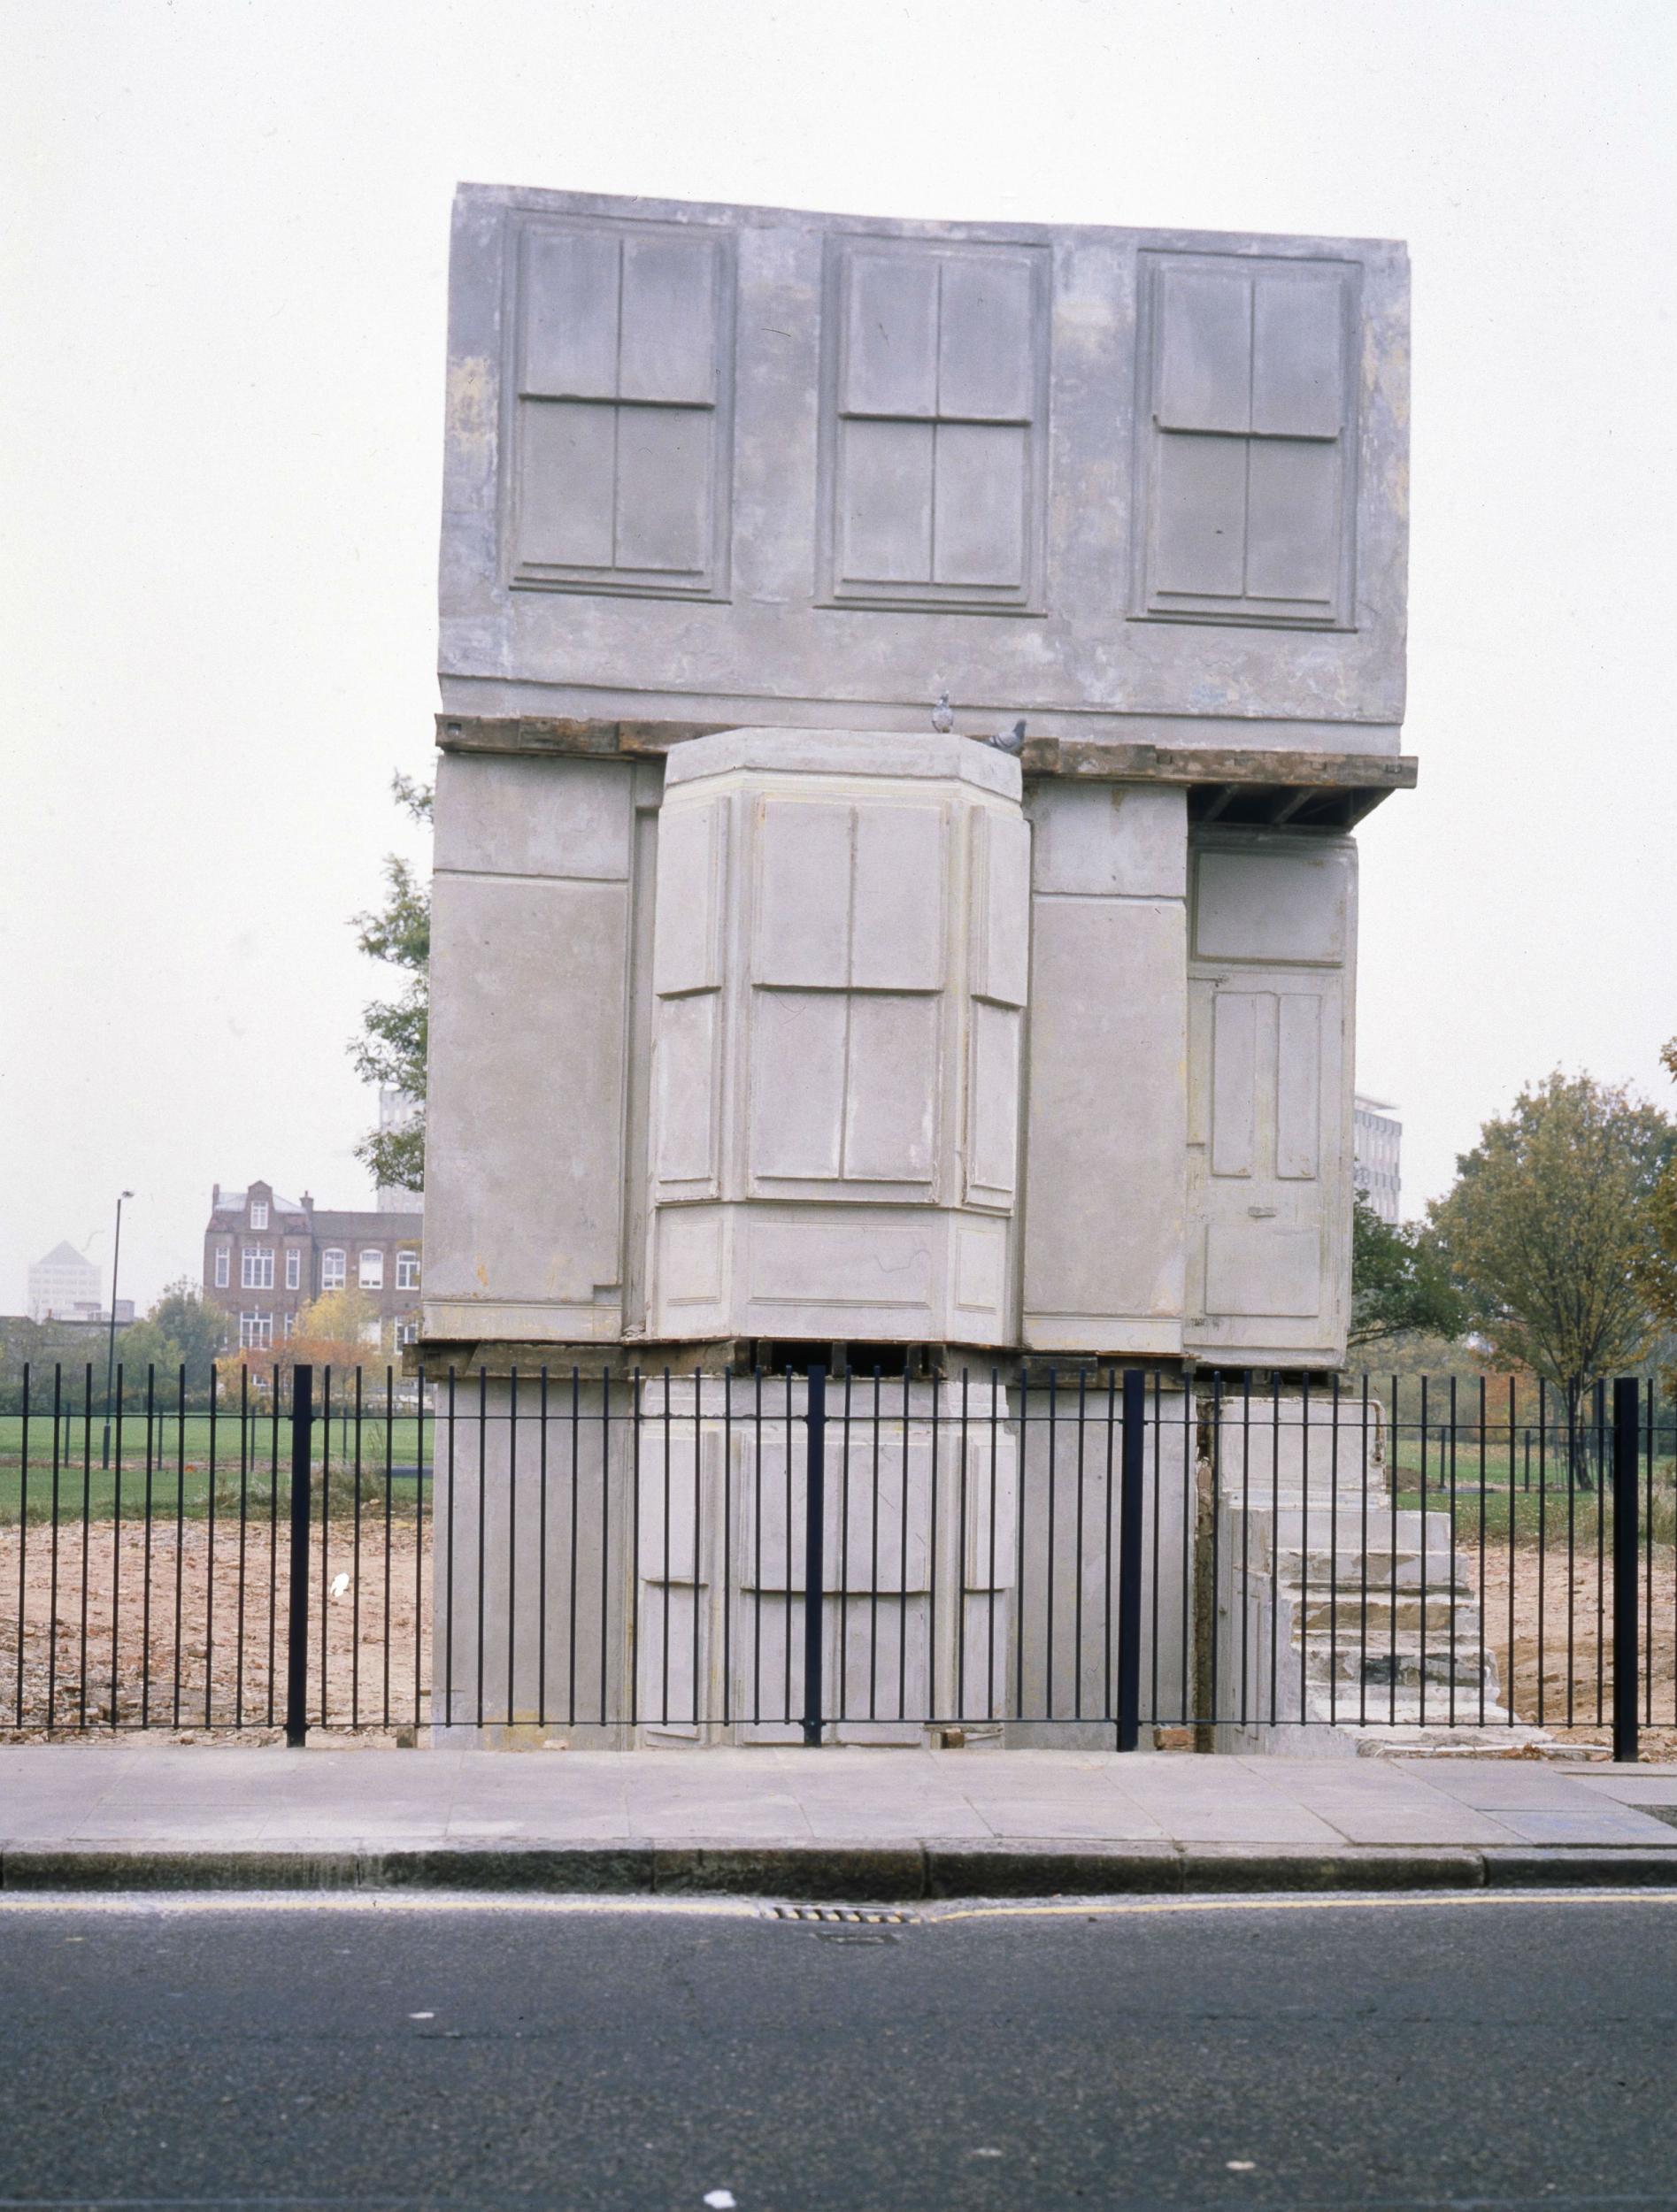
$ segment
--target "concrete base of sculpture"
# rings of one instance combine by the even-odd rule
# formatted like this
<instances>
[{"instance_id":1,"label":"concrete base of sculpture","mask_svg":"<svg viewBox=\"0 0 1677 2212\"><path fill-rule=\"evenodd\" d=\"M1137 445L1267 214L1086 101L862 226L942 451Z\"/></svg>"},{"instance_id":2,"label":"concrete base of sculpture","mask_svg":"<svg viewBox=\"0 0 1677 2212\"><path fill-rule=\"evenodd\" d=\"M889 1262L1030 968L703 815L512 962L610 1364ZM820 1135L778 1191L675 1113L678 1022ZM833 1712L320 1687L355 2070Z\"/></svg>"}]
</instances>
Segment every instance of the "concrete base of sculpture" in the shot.
<instances>
[{"instance_id":1,"label":"concrete base of sculpture","mask_svg":"<svg viewBox=\"0 0 1677 2212\"><path fill-rule=\"evenodd\" d=\"M804 1741L808 1384L802 1377L687 1377L536 1384L498 1380L459 1394L439 1453L434 1546L433 1731L435 1740L620 1748ZM937 1742L953 1727L968 1744L1109 1748L1112 1737L1120 1493L1105 1390L1079 1403L1076 1391L968 1378L942 1382L841 1377L828 1386L824 1469L823 1741L881 1745ZM1156 1399L1143 1479L1142 1717L1175 1718L1192 1685L1193 1426L1184 1400L1166 1393Z\"/></svg>"}]
</instances>

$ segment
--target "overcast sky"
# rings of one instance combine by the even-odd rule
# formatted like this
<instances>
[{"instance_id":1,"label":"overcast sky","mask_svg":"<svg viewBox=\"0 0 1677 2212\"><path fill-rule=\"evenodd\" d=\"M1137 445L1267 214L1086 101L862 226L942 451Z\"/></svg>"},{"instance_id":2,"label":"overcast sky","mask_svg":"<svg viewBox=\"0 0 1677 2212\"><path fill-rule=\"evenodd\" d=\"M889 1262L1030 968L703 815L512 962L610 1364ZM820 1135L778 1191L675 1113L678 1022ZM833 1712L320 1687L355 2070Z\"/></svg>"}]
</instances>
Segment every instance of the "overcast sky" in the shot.
<instances>
[{"instance_id":1,"label":"overcast sky","mask_svg":"<svg viewBox=\"0 0 1677 2212\"><path fill-rule=\"evenodd\" d=\"M198 1262L211 1186L260 1177L337 1205L366 1202L351 1146L373 1111L344 1052L379 972L356 955L347 918L378 896L381 855L404 841L388 780L429 769L448 203L458 179L912 215L1400 236L1414 263L1414 384L1410 719L1420 789L1389 799L1364 829L1358 1082L1404 1108L1407 1207L1442 1191L1483 1119L1555 1064L1631 1082L1677 1106L1656 1054L1677 1026L1677 748L1668 691L1676 625L1677 6L1673 0L1013 0L1010 3L401 0L1 0L0 668L0 1311L22 1310L27 1263L66 1236L108 1267L114 1194L129 1186L122 1287L144 1302Z\"/></svg>"}]
</instances>

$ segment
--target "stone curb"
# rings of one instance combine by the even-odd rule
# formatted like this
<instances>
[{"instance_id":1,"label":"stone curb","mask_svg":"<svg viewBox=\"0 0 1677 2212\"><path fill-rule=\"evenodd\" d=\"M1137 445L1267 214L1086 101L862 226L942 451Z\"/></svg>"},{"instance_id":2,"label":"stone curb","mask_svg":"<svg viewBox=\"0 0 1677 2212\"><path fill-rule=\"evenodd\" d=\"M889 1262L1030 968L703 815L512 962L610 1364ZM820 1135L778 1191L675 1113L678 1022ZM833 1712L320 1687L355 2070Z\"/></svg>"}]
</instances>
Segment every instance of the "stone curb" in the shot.
<instances>
[{"instance_id":1,"label":"stone curb","mask_svg":"<svg viewBox=\"0 0 1677 2212\"><path fill-rule=\"evenodd\" d=\"M1153 1840L1120 1843L942 1842L765 1845L725 1841L661 1845L635 1840L593 1846L313 1849L17 1847L0 1853L0 1892L464 1891L573 1895L705 1894L889 1903L954 1898L1291 1893L1595 1886L1677 1888L1677 1849L1557 1846L1524 1847L1183 1846Z\"/></svg>"}]
</instances>

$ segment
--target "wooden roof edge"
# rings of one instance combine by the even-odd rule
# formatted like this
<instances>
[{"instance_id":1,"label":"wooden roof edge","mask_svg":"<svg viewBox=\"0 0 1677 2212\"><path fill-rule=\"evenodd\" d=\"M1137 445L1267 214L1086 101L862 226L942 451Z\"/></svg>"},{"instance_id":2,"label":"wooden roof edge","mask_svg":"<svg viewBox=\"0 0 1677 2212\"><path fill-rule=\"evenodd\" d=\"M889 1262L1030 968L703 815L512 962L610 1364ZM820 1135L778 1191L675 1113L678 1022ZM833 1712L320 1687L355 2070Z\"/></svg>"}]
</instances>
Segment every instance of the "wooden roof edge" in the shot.
<instances>
[{"instance_id":1,"label":"wooden roof edge","mask_svg":"<svg viewBox=\"0 0 1677 2212\"><path fill-rule=\"evenodd\" d=\"M1121 740L1050 737L1027 740L1020 759L1025 775L1189 786L1206 784L1293 788L1405 789L1416 787L1419 764L1414 756L1218 747L1167 747ZM436 743L445 751L548 756L648 757L658 756L690 739L737 726L737 721L710 723L475 715L447 712L436 715Z\"/></svg>"},{"instance_id":2,"label":"wooden roof edge","mask_svg":"<svg viewBox=\"0 0 1677 2212\"><path fill-rule=\"evenodd\" d=\"M1049 739L1027 741L1021 760L1026 774L1056 775L1110 780L1281 788L1373 788L1382 792L1416 787L1419 772L1418 757L1243 748L1170 748L1118 741Z\"/></svg>"},{"instance_id":3,"label":"wooden roof edge","mask_svg":"<svg viewBox=\"0 0 1677 2212\"><path fill-rule=\"evenodd\" d=\"M436 744L445 751L557 756L648 757L662 754L687 740L738 726L737 721L708 723L641 721L438 713L435 718Z\"/></svg>"}]
</instances>

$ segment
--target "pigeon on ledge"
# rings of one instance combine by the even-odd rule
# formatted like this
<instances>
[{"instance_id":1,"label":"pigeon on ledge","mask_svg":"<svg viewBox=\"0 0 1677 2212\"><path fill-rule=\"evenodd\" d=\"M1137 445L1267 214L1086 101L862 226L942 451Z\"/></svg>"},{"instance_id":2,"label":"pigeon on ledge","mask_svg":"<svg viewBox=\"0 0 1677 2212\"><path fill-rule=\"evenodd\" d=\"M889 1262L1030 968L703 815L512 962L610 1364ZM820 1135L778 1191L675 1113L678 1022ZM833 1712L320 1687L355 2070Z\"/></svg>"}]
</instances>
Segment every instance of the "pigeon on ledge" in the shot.
<instances>
[{"instance_id":1,"label":"pigeon on ledge","mask_svg":"<svg viewBox=\"0 0 1677 2212\"><path fill-rule=\"evenodd\" d=\"M1014 724L1010 731L992 734L985 741L992 746L1012 756L1018 757L1021 752L1026 737L1027 723L1022 718Z\"/></svg>"},{"instance_id":2,"label":"pigeon on ledge","mask_svg":"<svg viewBox=\"0 0 1677 2212\"><path fill-rule=\"evenodd\" d=\"M948 692L944 691L940 694L931 712L931 719L934 729L940 733L947 733L952 729L954 716Z\"/></svg>"}]
</instances>

